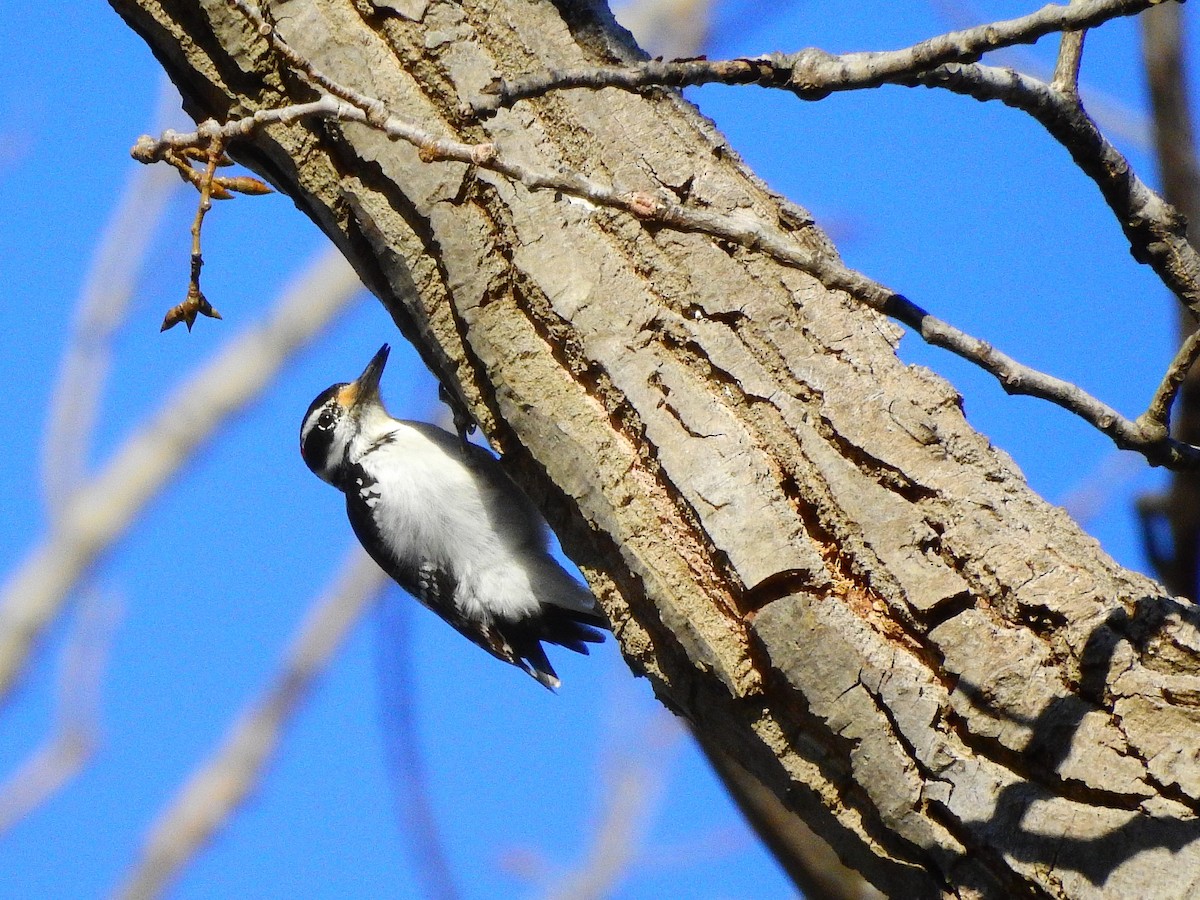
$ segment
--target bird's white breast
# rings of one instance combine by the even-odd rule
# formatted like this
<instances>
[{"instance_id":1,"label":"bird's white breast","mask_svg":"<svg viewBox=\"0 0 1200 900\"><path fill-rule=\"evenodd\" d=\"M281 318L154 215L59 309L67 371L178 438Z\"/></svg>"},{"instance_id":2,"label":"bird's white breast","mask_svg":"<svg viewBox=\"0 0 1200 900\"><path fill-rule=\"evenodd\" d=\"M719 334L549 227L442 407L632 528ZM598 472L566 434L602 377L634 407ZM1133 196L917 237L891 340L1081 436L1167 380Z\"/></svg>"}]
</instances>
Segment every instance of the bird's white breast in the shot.
<instances>
[{"instance_id":1,"label":"bird's white breast","mask_svg":"<svg viewBox=\"0 0 1200 900\"><path fill-rule=\"evenodd\" d=\"M501 491L473 465L467 463L457 448L449 452L421 431L389 418L385 422L367 423L351 448L350 459L359 463L375 483L358 487L383 540L401 560L432 564L451 573L458 586L454 602L469 617L519 618L538 612L539 604L533 588L533 574L523 564L529 553L521 547L538 539L538 527L525 519L521 504Z\"/></svg>"}]
</instances>

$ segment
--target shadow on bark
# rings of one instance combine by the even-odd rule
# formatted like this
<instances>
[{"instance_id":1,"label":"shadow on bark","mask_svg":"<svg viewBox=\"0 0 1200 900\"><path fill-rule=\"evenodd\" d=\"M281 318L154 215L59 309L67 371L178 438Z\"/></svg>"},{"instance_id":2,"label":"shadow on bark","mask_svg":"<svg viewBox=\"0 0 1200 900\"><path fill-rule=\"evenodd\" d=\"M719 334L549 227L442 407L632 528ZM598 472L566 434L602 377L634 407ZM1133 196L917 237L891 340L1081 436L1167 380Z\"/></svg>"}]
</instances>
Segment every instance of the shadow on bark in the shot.
<instances>
[{"instance_id":1,"label":"shadow on bark","mask_svg":"<svg viewBox=\"0 0 1200 900\"><path fill-rule=\"evenodd\" d=\"M1026 780L1000 791L991 818L961 823L971 834L996 851L1020 861L1076 872L1097 887L1103 887L1114 871L1127 860L1156 848L1175 852L1200 838L1200 821L1149 815L1143 809L1144 796L1102 791L1074 781L1064 781L1056 774L1071 752L1072 741L1086 715L1095 711L1114 716L1109 677L1115 651L1126 641L1141 657L1153 652L1150 644L1173 615L1200 628L1200 610L1169 597L1143 597L1136 602L1132 616L1124 609L1115 611L1091 633L1081 658L1081 678L1077 694L1054 701L1032 721L1023 721L987 703L976 686L961 682L958 687L981 710L999 720L1006 720L1029 728L1032 733L1024 754L1017 754L977 737L978 751L1017 771ZM1025 818L1035 804L1065 798L1085 803L1099 811L1127 811L1130 818L1123 824L1091 840L1065 836L1048 843L1046 834L1027 828ZM1182 791L1161 783L1150 784L1156 792L1196 810L1196 803Z\"/></svg>"}]
</instances>

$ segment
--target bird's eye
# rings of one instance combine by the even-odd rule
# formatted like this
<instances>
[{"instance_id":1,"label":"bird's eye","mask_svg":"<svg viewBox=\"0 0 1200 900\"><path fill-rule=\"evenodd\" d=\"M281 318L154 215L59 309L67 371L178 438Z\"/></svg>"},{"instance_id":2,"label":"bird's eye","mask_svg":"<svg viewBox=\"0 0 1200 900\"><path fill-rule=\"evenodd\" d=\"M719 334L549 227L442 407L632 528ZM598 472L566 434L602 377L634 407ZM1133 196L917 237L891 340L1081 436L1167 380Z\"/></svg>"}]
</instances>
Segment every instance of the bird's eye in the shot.
<instances>
[{"instance_id":1,"label":"bird's eye","mask_svg":"<svg viewBox=\"0 0 1200 900\"><path fill-rule=\"evenodd\" d=\"M333 428L335 423L335 417L332 410L326 409L320 416L317 425L318 428L328 430Z\"/></svg>"}]
</instances>

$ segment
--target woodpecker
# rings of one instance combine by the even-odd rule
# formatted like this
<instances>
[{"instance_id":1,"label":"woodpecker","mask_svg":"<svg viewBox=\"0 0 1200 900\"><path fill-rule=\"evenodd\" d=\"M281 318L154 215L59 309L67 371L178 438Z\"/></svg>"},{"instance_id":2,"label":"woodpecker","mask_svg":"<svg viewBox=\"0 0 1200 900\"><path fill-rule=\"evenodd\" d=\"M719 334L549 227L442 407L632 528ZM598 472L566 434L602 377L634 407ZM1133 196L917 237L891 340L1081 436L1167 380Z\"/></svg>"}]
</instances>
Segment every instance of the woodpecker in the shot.
<instances>
[{"instance_id":1,"label":"woodpecker","mask_svg":"<svg viewBox=\"0 0 1200 900\"><path fill-rule=\"evenodd\" d=\"M300 453L312 472L344 493L350 525L363 546L379 566L406 591L466 637L496 657L520 668L552 691L561 684L540 642L550 642L587 655L587 644L602 642L608 624L590 592L568 575L548 553L544 522L489 452L433 425L391 418L382 404L378 386L391 348L385 343L355 382L334 384L316 397L305 414L300 435Z\"/></svg>"}]
</instances>

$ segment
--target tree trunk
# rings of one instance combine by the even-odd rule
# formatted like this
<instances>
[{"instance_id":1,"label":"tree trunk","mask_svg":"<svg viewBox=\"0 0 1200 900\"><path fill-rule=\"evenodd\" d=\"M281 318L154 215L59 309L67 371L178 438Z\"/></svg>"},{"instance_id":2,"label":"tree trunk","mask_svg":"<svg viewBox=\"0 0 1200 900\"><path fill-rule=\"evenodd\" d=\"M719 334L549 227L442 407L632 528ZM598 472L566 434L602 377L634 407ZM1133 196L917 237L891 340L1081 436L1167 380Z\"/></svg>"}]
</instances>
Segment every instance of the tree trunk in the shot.
<instances>
[{"instance_id":1,"label":"tree trunk","mask_svg":"<svg viewBox=\"0 0 1200 900\"><path fill-rule=\"evenodd\" d=\"M1010 459L965 424L957 393L936 375L896 360L898 328L850 298L756 252L525 187L465 165L421 162L415 149L364 125L302 120L261 131L230 149L286 193L337 243L443 382L455 391L548 517L608 611L627 661L710 744L737 759L832 844L843 859L891 896L1182 896L1200 889L1200 642L1195 611L1140 575L1119 568L1062 512L1031 493ZM630 59L638 52L604 9L573 1L299 0L270 7L279 32L321 70L438 135L497 143L505 157L553 171L559 164L630 191L671 192L695 208L772 223L817 252L834 252L806 215L765 189L704 117L672 92L571 91L524 103L479 125L458 111L495 76ZM221 0L110 0L168 68L194 118L225 120L315 97L239 12Z\"/></svg>"}]
</instances>

